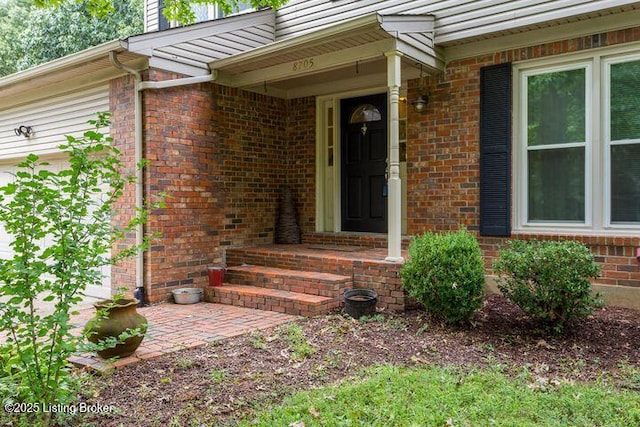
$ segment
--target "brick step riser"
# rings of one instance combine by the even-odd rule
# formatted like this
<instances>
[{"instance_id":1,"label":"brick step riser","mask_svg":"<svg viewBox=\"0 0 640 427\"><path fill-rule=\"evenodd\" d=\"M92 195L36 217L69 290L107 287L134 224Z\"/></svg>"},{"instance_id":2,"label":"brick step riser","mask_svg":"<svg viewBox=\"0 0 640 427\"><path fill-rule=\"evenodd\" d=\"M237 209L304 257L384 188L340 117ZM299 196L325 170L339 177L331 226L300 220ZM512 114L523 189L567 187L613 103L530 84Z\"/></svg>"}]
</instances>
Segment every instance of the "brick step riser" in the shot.
<instances>
[{"instance_id":1,"label":"brick step riser","mask_svg":"<svg viewBox=\"0 0 640 427\"><path fill-rule=\"evenodd\" d=\"M255 247L257 248L228 248L226 254L226 262L228 267L243 265L243 264L301 271L311 271L335 274L352 278L352 283L347 287L374 289L378 294L378 306L393 311L402 311L406 309L407 305L405 292L401 283L401 264L388 263L377 259L349 259L347 255L341 258L327 252L327 256L304 253L299 255L294 252L281 251L275 250L271 252L268 248Z\"/></svg>"},{"instance_id":2,"label":"brick step riser","mask_svg":"<svg viewBox=\"0 0 640 427\"><path fill-rule=\"evenodd\" d=\"M239 249L228 249L226 257L227 259L227 266L234 266L246 264L280 268L285 269L304 271L315 271L342 275L351 277L353 273L355 261L347 260L338 260L328 257L310 257L305 255L301 256L291 254L284 257L279 254L267 254L261 253L257 254Z\"/></svg>"},{"instance_id":3,"label":"brick step riser","mask_svg":"<svg viewBox=\"0 0 640 427\"><path fill-rule=\"evenodd\" d=\"M307 244L320 245L356 246L364 248L381 248L383 249L388 247L388 240L386 236L375 235L363 235L359 233L352 234L348 233L305 233L302 237L302 242ZM406 250L409 246L413 236L404 235L401 240L403 249Z\"/></svg>"},{"instance_id":4,"label":"brick step riser","mask_svg":"<svg viewBox=\"0 0 640 427\"><path fill-rule=\"evenodd\" d=\"M337 281L325 281L262 275L258 275L248 272L233 271L231 268L225 275L225 282L229 283L262 287L267 288L327 297L334 298L339 298L344 292L344 290L352 287L352 280Z\"/></svg>"},{"instance_id":5,"label":"brick step riser","mask_svg":"<svg viewBox=\"0 0 640 427\"><path fill-rule=\"evenodd\" d=\"M258 295L248 295L226 290L221 286L216 288L208 288L205 293L205 301L209 302L248 308L264 310L309 317L324 314L340 306L340 300L333 300L320 304L309 304L302 301L294 301L279 297Z\"/></svg>"},{"instance_id":6,"label":"brick step riser","mask_svg":"<svg viewBox=\"0 0 640 427\"><path fill-rule=\"evenodd\" d=\"M353 246L357 246L365 248L388 248L387 236L365 236L358 234L339 234L307 233L302 236L302 242L304 243L316 245L330 245Z\"/></svg>"}]
</instances>

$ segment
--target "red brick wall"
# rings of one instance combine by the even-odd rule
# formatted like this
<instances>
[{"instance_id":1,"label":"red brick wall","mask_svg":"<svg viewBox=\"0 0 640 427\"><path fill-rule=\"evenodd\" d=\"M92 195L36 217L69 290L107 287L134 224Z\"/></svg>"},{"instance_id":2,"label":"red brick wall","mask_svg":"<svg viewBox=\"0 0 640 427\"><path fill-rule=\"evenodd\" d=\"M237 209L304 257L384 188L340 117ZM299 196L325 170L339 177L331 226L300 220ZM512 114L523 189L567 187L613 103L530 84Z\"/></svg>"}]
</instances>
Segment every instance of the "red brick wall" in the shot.
<instances>
[{"instance_id":1,"label":"red brick wall","mask_svg":"<svg viewBox=\"0 0 640 427\"><path fill-rule=\"evenodd\" d=\"M272 242L278 201L283 184L292 187L302 230L311 233L315 227L315 101L313 97L286 101L263 94L257 94L211 84L200 84L161 90L144 91L145 140L144 151L151 164L146 168L144 185L148 194L167 193L166 208L154 212L147 227L147 232L159 232L162 236L146 255L146 286L151 301L165 300L175 287L200 286L206 283L206 266L223 264L223 248ZM408 164L408 232L413 235L428 230L451 230L462 224L471 230L478 230L479 206L478 130L479 110L479 70L483 66L501 62L554 55L640 39L640 29L634 29L504 52L449 63L444 74L426 80L430 103L426 114L418 114L409 109L407 154ZM603 283L640 286L640 278L634 252L639 239L620 239L591 238L577 237L590 245L604 266ZM112 84L113 135L127 156L133 156L133 87L131 78L121 78ZM132 263L114 268L114 284L133 284ZM504 240L482 238L488 264ZM171 74L150 71L150 81L179 77ZM132 203L122 202L121 216L113 219L118 223L131 211ZM409 82L409 100L418 95L418 81Z\"/></svg>"},{"instance_id":2,"label":"red brick wall","mask_svg":"<svg viewBox=\"0 0 640 427\"><path fill-rule=\"evenodd\" d=\"M476 232L479 226L479 75L481 67L493 64L545 57L640 40L640 27L632 29L617 31L502 52L448 63L444 74L427 78L425 91L431 93L427 113L419 114L409 109L407 154L408 164L408 234L418 234L428 230L441 231L455 229L461 224ZM640 238L572 236L557 236L514 234L514 238L558 239L562 238L579 240L588 245L596 256L603 269L602 278L597 281L604 284L640 287L640 268L635 256ZM505 239L489 238L480 238L488 268L497 254L497 249L505 243ZM416 99L420 90L419 81L411 81L408 90L408 99Z\"/></svg>"},{"instance_id":3,"label":"red brick wall","mask_svg":"<svg viewBox=\"0 0 640 427\"><path fill-rule=\"evenodd\" d=\"M148 90L144 92L144 153L149 163L144 174L145 195L153 197L166 192L165 208L156 210L151 214L146 228L147 234L157 233L160 237L152 243L151 249L145 254L145 284L148 298L152 303L170 297L170 291L175 288L197 286L206 283L206 266L222 263L222 257L217 249L219 245L220 224L224 221L218 181L220 166L216 158L219 150L214 120L213 99L209 83L159 90ZM162 80L178 76L151 70L149 80Z\"/></svg>"},{"instance_id":4,"label":"red brick wall","mask_svg":"<svg viewBox=\"0 0 640 427\"><path fill-rule=\"evenodd\" d=\"M291 100L287 102L287 138L288 142L287 161L288 168L287 181L291 187L297 206L298 221L303 233L315 232L315 152L316 148L315 139L316 105L314 96L305 98Z\"/></svg>"},{"instance_id":5,"label":"red brick wall","mask_svg":"<svg viewBox=\"0 0 640 427\"><path fill-rule=\"evenodd\" d=\"M287 178L286 161L287 157L286 120L286 105L284 100L264 95L246 92L236 89L215 85L216 110L215 114L220 148L218 158L221 163L221 168L219 176L222 206L224 210L224 225L221 230L221 246L238 246L269 243L273 242L275 219L278 200Z\"/></svg>"},{"instance_id":6,"label":"red brick wall","mask_svg":"<svg viewBox=\"0 0 640 427\"><path fill-rule=\"evenodd\" d=\"M146 256L146 285L150 300L154 302L168 298L172 289L187 286L200 286L206 283L206 266L223 264L225 247L273 243L278 202L284 185L290 186L298 203L298 215L305 218L307 228L313 227L315 203L313 185L315 174L315 102L313 98L290 101L213 84L201 84L160 90L149 90L144 92L145 124L145 154L150 163L145 172L145 187L148 194L167 193L166 208L155 211L149 220L148 231L161 235ZM162 80L178 77L167 73L151 71L151 80Z\"/></svg>"},{"instance_id":7,"label":"red brick wall","mask_svg":"<svg viewBox=\"0 0 640 427\"><path fill-rule=\"evenodd\" d=\"M123 165L127 174L135 173L134 142L134 130L135 126L133 113L135 100L134 81L132 77L128 76L111 81L110 86L110 110L112 114L110 133L114 140L114 144L121 152ZM124 227L135 214L134 204L135 196L135 188L133 184L128 184L125 189L123 195L114 206L116 212L112 220L113 226ZM132 294L135 287L135 259L127 259L116 265L111 267L111 278L112 292L118 287L127 287ZM135 233L129 233L123 241L117 243L113 249L114 256L120 250L135 244Z\"/></svg>"},{"instance_id":8,"label":"red brick wall","mask_svg":"<svg viewBox=\"0 0 640 427\"><path fill-rule=\"evenodd\" d=\"M640 264L636 258L636 248L640 247L640 237L618 237L557 235L551 236L546 235L524 234L520 233L512 237L527 240L533 239L544 240L575 240L583 243L589 247L602 269L600 278L595 281L601 284L623 286L640 287ZM491 271L491 264L498 254L498 250L504 245L506 239L492 238L481 238L480 242L485 255L486 267Z\"/></svg>"}]
</instances>

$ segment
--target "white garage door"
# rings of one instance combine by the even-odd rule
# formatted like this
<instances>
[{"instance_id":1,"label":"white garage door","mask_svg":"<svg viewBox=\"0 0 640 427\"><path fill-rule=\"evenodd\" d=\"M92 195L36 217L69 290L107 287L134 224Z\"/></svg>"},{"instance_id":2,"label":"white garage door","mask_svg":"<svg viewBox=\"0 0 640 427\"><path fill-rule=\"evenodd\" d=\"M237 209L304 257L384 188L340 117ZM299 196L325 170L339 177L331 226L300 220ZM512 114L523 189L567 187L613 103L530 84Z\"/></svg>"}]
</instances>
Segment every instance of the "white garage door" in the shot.
<instances>
[{"instance_id":1,"label":"white garage door","mask_svg":"<svg viewBox=\"0 0 640 427\"><path fill-rule=\"evenodd\" d=\"M86 296L98 298L109 298L111 294L110 291L110 266L105 266L102 271L103 279L102 286L89 286L85 292ZM12 255L12 251L10 245L11 237L0 224L0 257L6 259ZM14 174L17 169L15 166L0 165L0 187L14 180ZM65 160L56 160L46 159L50 165L47 169L57 172L65 168L69 163ZM46 238L43 243L46 247L47 241Z\"/></svg>"}]
</instances>

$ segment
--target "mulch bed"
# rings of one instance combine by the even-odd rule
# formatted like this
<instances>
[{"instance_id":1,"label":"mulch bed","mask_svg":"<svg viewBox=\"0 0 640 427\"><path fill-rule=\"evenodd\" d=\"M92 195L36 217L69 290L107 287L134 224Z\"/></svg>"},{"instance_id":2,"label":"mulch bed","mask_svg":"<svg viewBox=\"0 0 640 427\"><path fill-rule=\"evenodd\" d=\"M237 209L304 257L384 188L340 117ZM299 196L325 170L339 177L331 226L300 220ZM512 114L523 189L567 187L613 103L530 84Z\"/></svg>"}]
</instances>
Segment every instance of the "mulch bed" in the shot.
<instances>
[{"instance_id":1,"label":"mulch bed","mask_svg":"<svg viewBox=\"0 0 640 427\"><path fill-rule=\"evenodd\" d=\"M637 388L640 384L640 378L627 378L630 368L640 369L640 312L614 307L601 309L561 336L547 336L515 306L499 295L487 297L483 308L474 318L473 325L465 328L453 328L442 324L419 311L385 315L367 322L357 321L339 314L299 320L307 339L317 351L303 360L295 360L282 327L223 341L198 349L181 352L129 366L100 378L84 399L89 403L116 406L118 411L107 416L92 415L81 423L93 422L102 426L128 426L179 425L233 426L236 420L250 416L252 412L280 402L286 394L361 376L362 368L378 364L392 364L408 366L436 364L470 367L502 365L515 374L526 368L536 378L535 383L592 380L606 375L622 387Z\"/></svg>"}]
</instances>

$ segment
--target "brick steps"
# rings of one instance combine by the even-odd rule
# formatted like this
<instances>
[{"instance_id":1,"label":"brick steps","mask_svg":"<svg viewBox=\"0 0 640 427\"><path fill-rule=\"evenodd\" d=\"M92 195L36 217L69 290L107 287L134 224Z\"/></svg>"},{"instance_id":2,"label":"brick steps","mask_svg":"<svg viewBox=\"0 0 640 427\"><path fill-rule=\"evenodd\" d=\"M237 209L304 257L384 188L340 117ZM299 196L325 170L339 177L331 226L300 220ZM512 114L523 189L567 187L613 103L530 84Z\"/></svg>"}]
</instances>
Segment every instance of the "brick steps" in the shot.
<instances>
[{"instance_id":1,"label":"brick steps","mask_svg":"<svg viewBox=\"0 0 640 427\"><path fill-rule=\"evenodd\" d=\"M285 269L274 267L250 265L243 265L228 268L225 275L225 280L230 283L255 286L333 298L340 298L345 289L352 286L352 278L348 276L312 271L304 271Z\"/></svg>"},{"instance_id":2,"label":"brick steps","mask_svg":"<svg viewBox=\"0 0 640 427\"><path fill-rule=\"evenodd\" d=\"M339 306L339 300L334 298L276 289L248 285L226 284L220 287L210 287L205 290L205 297L207 301L217 303L256 309L272 311L296 315L311 316L325 313Z\"/></svg>"},{"instance_id":3,"label":"brick steps","mask_svg":"<svg viewBox=\"0 0 640 427\"><path fill-rule=\"evenodd\" d=\"M245 264L259 266L265 266L282 269L302 271L322 272L352 277L355 264L361 263L362 259L359 255L363 252L316 250L311 248L297 252L286 245L276 245L274 246L262 246L239 248L229 248L226 252L227 266L236 266ZM386 265L384 258L387 253L383 250L378 250L374 258L378 260L369 259L368 261Z\"/></svg>"},{"instance_id":4,"label":"brick steps","mask_svg":"<svg viewBox=\"0 0 640 427\"><path fill-rule=\"evenodd\" d=\"M375 290L378 295L378 306L390 310L403 310L405 306L405 295L401 285L400 270L402 264L385 261L387 252L383 248L336 244L337 242L321 242L311 244L289 245L268 245L238 248L227 248L226 253L227 270L225 276L225 286L206 290L206 301L217 302L307 316L321 314L341 306L345 289L352 288L366 288ZM326 300L309 299L310 296Z\"/></svg>"}]
</instances>

